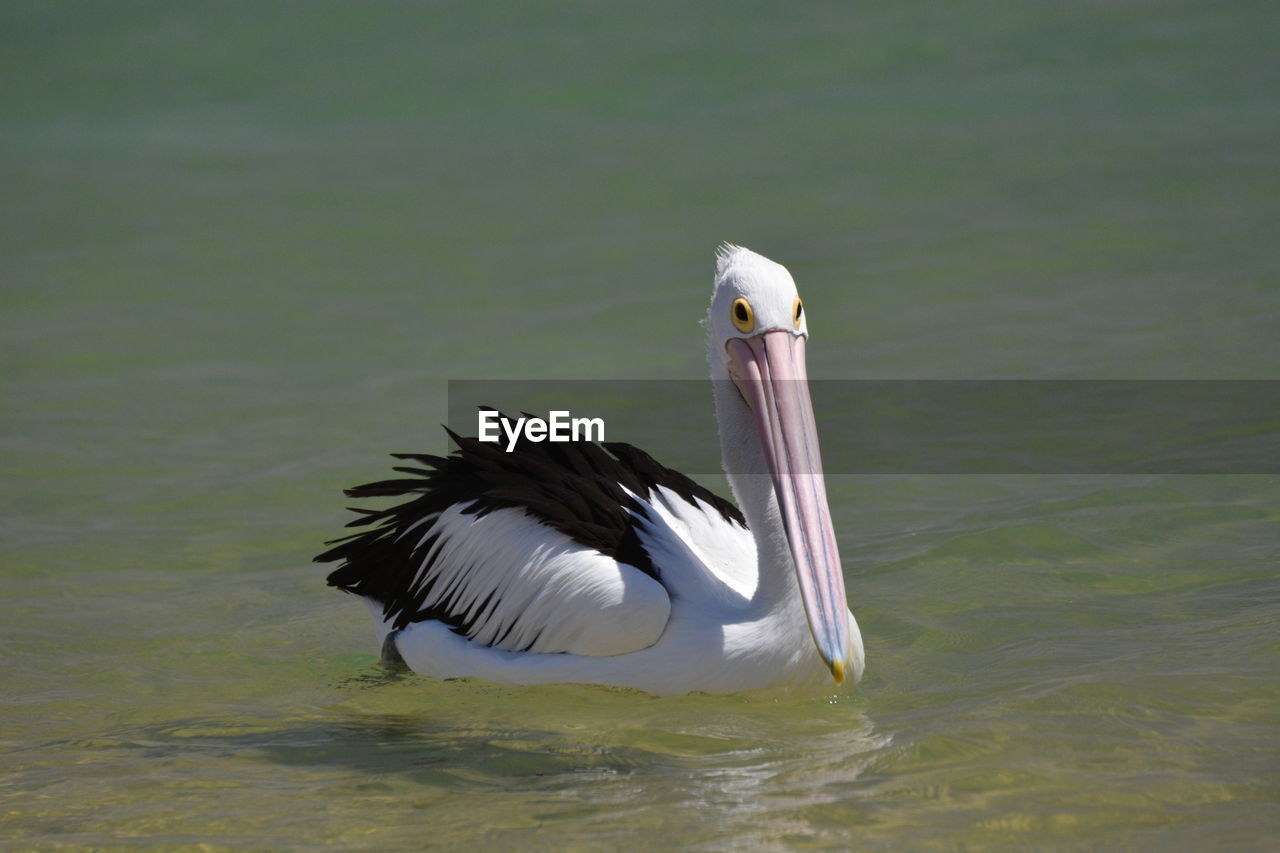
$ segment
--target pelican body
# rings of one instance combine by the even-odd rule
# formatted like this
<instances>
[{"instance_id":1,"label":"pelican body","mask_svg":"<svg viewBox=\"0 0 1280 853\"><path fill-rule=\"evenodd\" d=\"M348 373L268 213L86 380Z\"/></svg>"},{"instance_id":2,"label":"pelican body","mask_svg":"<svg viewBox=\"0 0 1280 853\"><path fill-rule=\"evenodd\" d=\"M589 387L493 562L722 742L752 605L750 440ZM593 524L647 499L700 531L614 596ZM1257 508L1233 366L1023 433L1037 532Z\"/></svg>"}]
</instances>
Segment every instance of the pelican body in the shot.
<instances>
[{"instance_id":1,"label":"pelican body","mask_svg":"<svg viewBox=\"0 0 1280 853\"><path fill-rule=\"evenodd\" d=\"M577 682L626 686L664 695L697 691L724 693L771 686L860 680L864 665L863 641L846 600L805 371L807 319L791 275L784 267L742 247L724 244L717 253L715 284L707 320L708 354L724 467L738 505L731 504L632 446L618 443L518 441L513 450L450 433L458 447L449 457L395 454L417 464L394 469L406 476L349 489L349 497L404 497L405 502L384 510L363 510L349 526L364 529L334 543L316 561L341 563L328 577L329 584L361 597L371 613L384 656L431 677L469 677L514 684Z\"/></svg>"}]
</instances>

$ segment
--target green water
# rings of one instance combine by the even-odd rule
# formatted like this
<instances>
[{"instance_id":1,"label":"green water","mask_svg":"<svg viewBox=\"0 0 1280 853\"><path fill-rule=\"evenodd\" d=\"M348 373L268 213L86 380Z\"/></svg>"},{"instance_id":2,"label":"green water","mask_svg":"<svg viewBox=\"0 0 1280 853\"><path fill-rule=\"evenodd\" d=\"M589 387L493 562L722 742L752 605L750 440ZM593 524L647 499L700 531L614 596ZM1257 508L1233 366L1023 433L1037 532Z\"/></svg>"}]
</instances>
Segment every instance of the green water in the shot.
<instances>
[{"instance_id":1,"label":"green water","mask_svg":"<svg viewBox=\"0 0 1280 853\"><path fill-rule=\"evenodd\" d=\"M714 849L1027 850L1266 850L1280 845L1280 482L1269 476L836 476L829 485L851 604L866 636L868 675L857 692L666 698L589 686L519 689L383 673L364 611L307 562L346 519L339 489L382 475L388 450L438 449L449 378L697 378L705 373L699 327L716 242L737 240L790 266L810 310L810 374L829 378L1280 378L1280 68L1274 3L644 5L643 9L597 4L7 3L0 9L0 389L0 847L11 849L606 849L648 844ZM839 443L844 412L822 412L824 444Z\"/></svg>"}]
</instances>

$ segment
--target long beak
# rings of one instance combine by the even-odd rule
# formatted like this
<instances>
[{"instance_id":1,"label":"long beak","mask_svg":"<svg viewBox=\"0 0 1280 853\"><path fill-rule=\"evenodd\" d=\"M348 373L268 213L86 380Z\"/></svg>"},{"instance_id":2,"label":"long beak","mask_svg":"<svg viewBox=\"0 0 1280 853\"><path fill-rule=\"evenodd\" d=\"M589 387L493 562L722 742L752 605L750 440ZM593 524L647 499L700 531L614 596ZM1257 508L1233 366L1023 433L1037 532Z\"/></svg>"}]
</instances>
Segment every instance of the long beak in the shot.
<instances>
[{"instance_id":1,"label":"long beak","mask_svg":"<svg viewBox=\"0 0 1280 853\"><path fill-rule=\"evenodd\" d=\"M851 654L849 620L841 566L827 501L818 440L805 367L805 337L777 330L746 339L732 338L725 344L730 358L730 373L753 413L775 489L812 638L823 661L830 669L837 684L843 681Z\"/></svg>"}]
</instances>

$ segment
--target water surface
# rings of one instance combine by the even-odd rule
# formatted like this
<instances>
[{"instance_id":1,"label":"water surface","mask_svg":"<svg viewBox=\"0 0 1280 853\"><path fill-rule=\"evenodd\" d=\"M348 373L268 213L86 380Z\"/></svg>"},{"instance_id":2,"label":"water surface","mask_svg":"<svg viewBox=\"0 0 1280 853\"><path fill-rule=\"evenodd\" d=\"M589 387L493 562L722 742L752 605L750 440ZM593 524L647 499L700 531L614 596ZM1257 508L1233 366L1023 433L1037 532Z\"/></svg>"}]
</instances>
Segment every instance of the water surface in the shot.
<instances>
[{"instance_id":1,"label":"water surface","mask_svg":"<svg viewBox=\"0 0 1280 853\"><path fill-rule=\"evenodd\" d=\"M1277 379L1280 325L1277 14L1269 4L806 4L789 11L743 3L732 13L673 4L606 13L594 5L167 4L7 4L0 14L0 364L0 570L6 593L0 606L0 843L15 849L600 849L646 841L706 849L1272 849L1280 842L1278 480L1264 475L834 476L829 485L850 600L867 641L868 673L859 690L668 698L584 685L527 689L395 675L380 669L365 613L308 562L345 520L340 489L382 475L389 451L438 448L448 379L696 379L705 373L700 327L716 243L733 239L788 264L811 312L810 373L830 379ZM822 411L823 443L838 444L852 412Z\"/></svg>"}]
</instances>

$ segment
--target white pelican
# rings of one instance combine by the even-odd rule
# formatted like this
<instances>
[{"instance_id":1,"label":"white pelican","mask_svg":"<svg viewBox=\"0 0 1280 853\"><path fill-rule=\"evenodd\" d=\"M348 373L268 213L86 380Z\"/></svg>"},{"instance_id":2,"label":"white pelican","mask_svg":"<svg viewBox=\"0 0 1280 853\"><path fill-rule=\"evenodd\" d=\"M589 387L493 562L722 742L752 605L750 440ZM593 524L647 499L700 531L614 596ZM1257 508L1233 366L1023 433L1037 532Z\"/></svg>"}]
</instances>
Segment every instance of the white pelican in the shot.
<instances>
[{"instance_id":1,"label":"white pelican","mask_svg":"<svg viewBox=\"0 0 1280 853\"><path fill-rule=\"evenodd\" d=\"M776 685L860 679L865 662L861 636L845 597L805 372L806 314L786 268L742 247L724 244L717 253L715 285L706 325L722 459L738 508L625 443L519 443L515 450L454 435L459 448L447 458L398 453L427 467L395 469L411 476L347 490L350 497L413 496L406 503L384 510L366 510L349 525L368 528L336 542L317 562L343 561L327 582L362 597L373 617L384 657L435 678L467 676L514 684L574 682L626 686L662 694L701 691L723 693Z\"/></svg>"}]
</instances>

